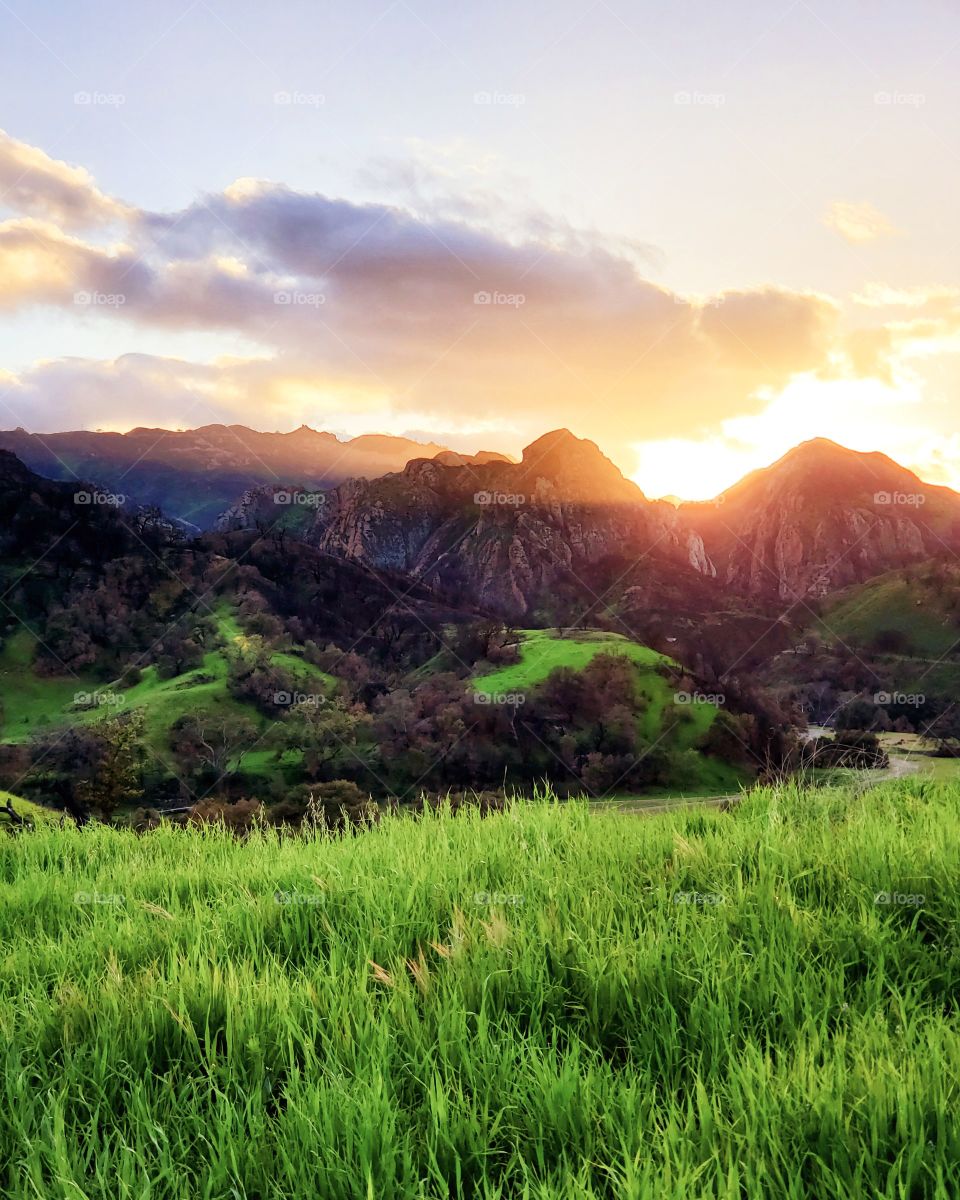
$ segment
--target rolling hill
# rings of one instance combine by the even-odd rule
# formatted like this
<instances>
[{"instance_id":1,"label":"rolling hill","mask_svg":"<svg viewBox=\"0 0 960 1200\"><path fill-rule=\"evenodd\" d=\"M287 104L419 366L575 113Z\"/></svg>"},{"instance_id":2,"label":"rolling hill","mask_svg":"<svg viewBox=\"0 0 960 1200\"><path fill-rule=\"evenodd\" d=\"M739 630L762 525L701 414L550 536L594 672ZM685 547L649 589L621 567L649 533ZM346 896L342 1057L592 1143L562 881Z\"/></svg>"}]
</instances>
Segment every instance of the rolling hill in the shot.
<instances>
[{"instance_id":1,"label":"rolling hill","mask_svg":"<svg viewBox=\"0 0 960 1200\"><path fill-rule=\"evenodd\" d=\"M862 584L852 586L830 596L821 608L818 628L825 639L836 637L853 646L911 657L939 659L960 653L960 571L955 563L934 561L882 574Z\"/></svg>"}]
</instances>

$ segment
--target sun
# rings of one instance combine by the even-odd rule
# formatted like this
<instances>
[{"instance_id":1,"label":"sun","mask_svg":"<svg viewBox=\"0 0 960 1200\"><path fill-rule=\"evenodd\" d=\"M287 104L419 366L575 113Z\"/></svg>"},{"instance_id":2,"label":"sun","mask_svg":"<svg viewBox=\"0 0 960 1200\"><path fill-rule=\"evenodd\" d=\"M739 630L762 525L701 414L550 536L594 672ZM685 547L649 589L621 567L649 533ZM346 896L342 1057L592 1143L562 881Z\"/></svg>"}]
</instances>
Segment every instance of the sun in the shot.
<instances>
[{"instance_id":1,"label":"sun","mask_svg":"<svg viewBox=\"0 0 960 1200\"><path fill-rule=\"evenodd\" d=\"M710 500L751 471L770 465L799 443L823 436L858 452L880 450L901 461L922 462L927 453L918 440L916 446L905 446L904 411L921 402L920 386L911 379L889 383L877 379L825 378L812 374L797 375L779 394L771 395L759 413L723 420L717 433L699 438L672 438L634 444L637 465L631 477L650 498L673 496L686 500Z\"/></svg>"}]
</instances>

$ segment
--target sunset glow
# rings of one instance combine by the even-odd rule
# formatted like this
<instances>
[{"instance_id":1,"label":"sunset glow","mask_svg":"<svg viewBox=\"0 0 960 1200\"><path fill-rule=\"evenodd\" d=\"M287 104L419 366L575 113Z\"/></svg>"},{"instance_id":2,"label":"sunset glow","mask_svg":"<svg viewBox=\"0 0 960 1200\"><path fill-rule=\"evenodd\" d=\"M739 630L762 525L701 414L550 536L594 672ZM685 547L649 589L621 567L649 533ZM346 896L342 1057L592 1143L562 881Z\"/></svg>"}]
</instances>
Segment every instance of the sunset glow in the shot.
<instances>
[{"instance_id":1,"label":"sunset glow","mask_svg":"<svg viewBox=\"0 0 960 1200\"><path fill-rule=\"evenodd\" d=\"M955 17L941 6L887 11L869 28L851 8L819 13L802 4L776 16L745 2L635 17L602 5L585 13L571 0L553 8L550 37L497 0L468 38L456 12L431 3L415 14L402 4L383 12L364 0L336 18L296 11L238 13L214 0L166 31L143 5L124 13L121 35L140 48L137 69L125 72L105 46L85 43L81 17L61 3L40 7L25 23L0 14L0 31L16 49L4 77L9 127L0 139L0 366L12 379L2 398L4 423L38 430L239 423L266 430L312 425L346 436L379 430L424 437L465 451L493 447L515 455L546 428L565 426L595 441L649 493L707 497L807 437L825 436L856 448L885 450L942 482L960 482L953 407L960 382L960 294L950 253L957 162L942 150L950 142L960 86L948 54ZM220 31L216 61L187 69L182 48L204 38L208 18ZM88 45L81 70L64 68L74 44ZM429 100L405 83L430 72Z\"/></svg>"},{"instance_id":2,"label":"sunset glow","mask_svg":"<svg viewBox=\"0 0 960 1200\"><path fill-rule=\"evenodd\" d=\"M879 451L903 463L928 480L960 488L960 468L956 454L956 439L937 443L926 430L905 428L904 417L923 403L919 384L888 385L876 380L825 380L810 376L799 376L757 416L725 420L718 435L701 440L674 438L634 445L639 466L632 477L651 498L670 495L689 500L711 499L751 471L771 464L800 442L823 436L860 452Z\"/></svg>"}]
</instances>

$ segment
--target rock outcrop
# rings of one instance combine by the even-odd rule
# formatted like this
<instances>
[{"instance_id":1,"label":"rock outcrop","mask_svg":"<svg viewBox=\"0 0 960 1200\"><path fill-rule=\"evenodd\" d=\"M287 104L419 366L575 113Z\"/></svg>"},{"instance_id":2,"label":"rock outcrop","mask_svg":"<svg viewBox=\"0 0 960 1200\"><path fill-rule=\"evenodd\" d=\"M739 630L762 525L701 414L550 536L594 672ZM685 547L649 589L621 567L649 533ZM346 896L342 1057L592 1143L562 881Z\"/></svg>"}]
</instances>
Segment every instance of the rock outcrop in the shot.
<instances>
[{"instance_id":1,"label":"rock outcrop","mask_svg":"<svg viewBox=\"0 0 960 1200\"><path fill-rule=\"evenodd\" d=\"M585 605L590 603L592 573L599 562L615 559L629 566L649 557L652 569L667 560L675 567L713 573L701 541L684 528L670 506L653 503L604 456L593 442L579 439L564 429L544 435L525 449L519 464L498 459L469 463L451 463L448 457L412 460L402 471L374 480L352 480L326 493L305 539L327 552L351 558L372 567L401 571L467 603L519 619L549 605L557 588L581 595Z\"/></svg>"}]
</instances>

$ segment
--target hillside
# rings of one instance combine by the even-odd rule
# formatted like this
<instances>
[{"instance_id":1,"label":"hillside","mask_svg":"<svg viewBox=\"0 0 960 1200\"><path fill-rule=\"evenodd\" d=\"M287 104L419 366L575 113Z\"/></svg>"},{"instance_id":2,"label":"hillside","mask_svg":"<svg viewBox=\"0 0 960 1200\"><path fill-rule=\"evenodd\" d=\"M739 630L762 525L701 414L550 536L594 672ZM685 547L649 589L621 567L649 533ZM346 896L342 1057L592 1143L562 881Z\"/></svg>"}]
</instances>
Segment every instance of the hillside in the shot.
<instances>
[{"instance_id":1,"label":"hillside","mask_svg":"<svg viewBox=\"0 0 960 1200\"><path fill-rule=\"evenodd\" d=\"M687 794L734 793L754 778L754 762L735 765L708 756L701 749L725 698L719 695L711 698L690 697L677 688L683 670L676 661L619 634L600 631L572 631L560 636L552 630L520 630L519 661L474 676L471 683L476 692L494 703L513 698L522 701L561 667L580 673L601 654L627 659L633 667L638 729L642 752L648 747L683 753L670 780L663 781L667 789L679 788Z\"/></svg>"},{"instance_id":2,"label":"hillside","mask_svg":"<svg viewBox=\"0 0 960 1200\"><path fill-rule=\"evenodd\" d=\"M866 793L758 791L730 813L702 810L650 817L590 814L584 805L522 805L482 820L475 812L387 820L360 836L287 838L165 828L144 836L102 827L51 829L0 840L0 937L4 945L0 1042L8 1099L0 1108L0 1191L12 1200L81 1194L89 1200L148 1194L156 1200L241 1196L476 1198L500 1196L660 1197L771 1200L945 1200L960 1193L960 1135L949 1117L960 1100L960 1026L956 1007L960 790L908 781Z\"/></svg>"},{"instance_id":3,"label":"hillside","mask_svg":"<svg viewBox=\"0 0 960 1200\"><path fill-rule=\"evenodd\" d=\"M825 639L838 638L850 645L920 658L938 659L960 653L960 570L951 562L930 562L913 567L890 572L835 594L821 607L818 629Z\"/></svg>"},{"instance_id":4,"label":"hillside","mask_svg":"<svg viewBox=\"0 0 960 1200\"><path fill-rule=\"evenodd\" d=\"M7 809L8 805L12 807L17 816L31 822L36 826L45 823L51 823L58 820L58 814L49 809L31 802L9 792L0 790L0 830L10 831L17 822L12 821Z\"/></svg>"}]
</instances>

